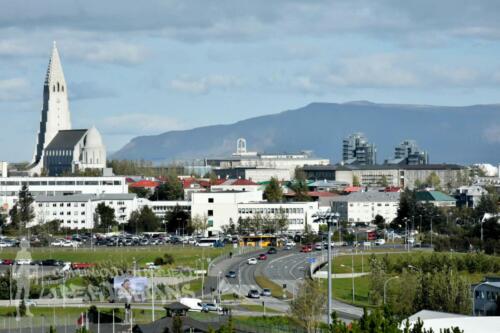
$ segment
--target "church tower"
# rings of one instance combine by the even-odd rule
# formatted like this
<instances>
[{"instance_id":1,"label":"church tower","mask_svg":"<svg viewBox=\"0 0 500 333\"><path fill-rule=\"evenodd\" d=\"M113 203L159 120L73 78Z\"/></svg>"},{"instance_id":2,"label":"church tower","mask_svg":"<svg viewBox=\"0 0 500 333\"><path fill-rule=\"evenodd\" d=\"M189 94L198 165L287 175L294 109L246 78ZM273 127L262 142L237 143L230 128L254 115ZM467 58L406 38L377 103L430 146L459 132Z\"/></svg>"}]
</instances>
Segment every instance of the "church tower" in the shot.
<instances>
[{"instance_id":1,"label":"church tower","mask_svg":"<svg viewBox=\"0 0 500 333\"><path fill-rule=\"evenodd\" d=\"M49 63L45 79L43 91L43 102L40 126L37 138L37 143L33 158L31 172L40 174L43 168L43 160L44 150L60 130L67 130L71 129L71 122L69 108L67 89L66 83L59 55L55 41L54 43L52 53Z\"/></svg>"}]
</instances>

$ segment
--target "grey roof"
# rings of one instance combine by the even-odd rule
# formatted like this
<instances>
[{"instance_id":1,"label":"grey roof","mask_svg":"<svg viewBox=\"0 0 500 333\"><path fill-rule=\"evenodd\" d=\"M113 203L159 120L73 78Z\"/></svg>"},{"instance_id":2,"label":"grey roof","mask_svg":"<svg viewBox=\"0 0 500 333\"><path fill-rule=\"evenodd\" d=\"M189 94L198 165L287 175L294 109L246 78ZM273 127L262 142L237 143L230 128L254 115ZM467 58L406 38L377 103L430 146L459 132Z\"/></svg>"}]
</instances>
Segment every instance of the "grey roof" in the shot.
<instances>
[{"instance_id":1,"label":"grey roof","mask_svg":"<svg viewBox=\"0 0 500 333\"><path fill-rule=\"evenodd\" d=\"M411 322L416 321L419 317L422 321L432 319L454 318L461 317L467 317L467 316L460 314L442 312L436 311L426 310L422 310L418 312L409 317L408 320Z\"/></svg>"},{"instance_id":2,"label":"grey roof","mask_svg":"<svg viewBox=\"0 0 500 333\"><path fill-rule=\"evenodd\" d=\"M470 285L473 287L480 285L484 286L488 286L496 288L500 288L500 281L485 281L478 283Z\"/></svg>"},{"instance_id":3,"label":"grey roof","mask_svg":"<svg viewBox=\"0 0 500 333\"><path fill-rule=\"evenodd\" d=\"M109 194L105 193L100 195L88 194L59 195L50 196L46 195L39 195L35 197L35 202L87 202L91 200L93 201L104 200L133 200L136 196L136 194L131 194L127 193L121 194Z\"/></svg>"},{"instance_id":4,"label":"grey roof","mask_svg":"<svg viewBox=\"0 0 500 333\"><path fill-rule=\"evenodd\" d=\"M400 196L400 192L383 192L370 191L366 192L354 192L348 195L344 195L333 197L331 201L334 202L390 202L399 201Z\"/></svg>"},{"instance_id":5,"label":"grey roof","mask_svg":"<svg viewBox=\"0 0 500 333\"><path fill-rule=\"evenodd\" d=\"M437 164L415 165L389 164L367 165L358 165L352 164L350 165L316 165L304 166L304 171L338 171L361 170L461 170L465 168L465 167L455 164Z\"/></svg>"},{"instance_id":6,"label":"grey roof","mask_svg":"<svg viewBox=\"0 0 500 333\"><path fill-rule=\"evenodd\" d=\"M349 185L349 183L344 181L323 180L318 180L311 183L307 185L310 187L336 187L345 185Z\"/></svg>"},{"instance_id":7,"label":"grey roof","mask_svg":"<svg viewBox=\"0 0 500 333\"><path fill-rule=\"evenodd\" d=\"M46 148L47 150L58 149L73 149L78 142L80 141L87 131L87 129L78 129L76 130L60 130L52 140Z\"/></svg>"}]
</instances>

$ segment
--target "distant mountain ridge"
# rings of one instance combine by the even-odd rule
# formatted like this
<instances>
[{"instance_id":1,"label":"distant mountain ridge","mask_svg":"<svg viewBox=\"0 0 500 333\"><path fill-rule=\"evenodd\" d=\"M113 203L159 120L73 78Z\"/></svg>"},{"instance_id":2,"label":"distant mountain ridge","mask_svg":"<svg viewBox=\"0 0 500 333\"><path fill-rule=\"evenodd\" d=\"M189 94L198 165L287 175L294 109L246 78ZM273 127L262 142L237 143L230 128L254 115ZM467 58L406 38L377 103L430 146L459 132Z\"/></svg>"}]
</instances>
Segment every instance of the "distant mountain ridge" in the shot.
<instances>
[{"instance_id":1,"label":"distant mountain ridge","mask_svg":"<svg viewBox=\"0 0 500 333\"><path fill-rule=\"evenodd\" d=\"M386 159L392 158L395 145L405 139L415 139L421 148L428 151L432 163L442 162L467 164L481 162L497 164L500 160L500 105L476 105L459 107L420 105L380 104L364 101L355 101L346 103L313 103L301 108L239 121L233 124L208 126L178 131L170 131L157 135L141 136L134 138L111 157L118 159L142 159L157 162L226 156L235 151L237 138L246 137L248 149L254 151L279 152L289 152L312 150L316 156L330 158L334 164L341 160L342 139L353 132L363 132L369 140L377 145L377 159L380 164Z\"/></svg>"}]
</instances>

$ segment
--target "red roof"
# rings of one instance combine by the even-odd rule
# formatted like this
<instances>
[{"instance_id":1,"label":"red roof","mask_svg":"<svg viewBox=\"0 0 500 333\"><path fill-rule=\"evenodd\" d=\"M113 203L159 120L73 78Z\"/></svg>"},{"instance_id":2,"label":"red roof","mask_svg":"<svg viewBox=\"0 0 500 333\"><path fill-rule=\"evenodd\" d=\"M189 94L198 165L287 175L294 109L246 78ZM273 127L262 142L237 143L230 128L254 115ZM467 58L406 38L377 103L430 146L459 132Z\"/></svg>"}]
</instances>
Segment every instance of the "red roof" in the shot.
<instances>
[{"instance_id":1,"label":"red roof","mask_svg":"<svg viewBox=\"0 0 500 333\"><path fill-rule=\"evenodd\" d=\"M391 187L386 187L384 190L384 192L400 192L401 190L401 188L400 187L390 186Z\"/></svg>"},{"instance_id":2,"label":"red roof","mask_svg":"<svg viewBox=\"0 0 500 333\"><path fill-rule=\"evenodd\" d=\"M236 180L229 185L238 186L244 186L255 185L259 185L250 180L244 179L238 179Z\"/></svg>"},{"instance_id":3,"label":"red roof","mask_svg":"<svg viewBox=\"0 0 500 333\"><path fill-rule=\"evenodd\" d=\"M155 188L160 185L160 183L155 181L145 180L141 180L129 185L130 187L135 188Z\"/></svg>"},{"instance_id":4,"label":"red roof","mask_svg":"<svg viewBox=\"0 0 500 333\"><path fill-rule=\"evenodd\" d=\"M308 194L309 196L314 197L329 197L338 196L338 194L337 193L322 191L309 191Z\"/></svg>"}]
</instances>

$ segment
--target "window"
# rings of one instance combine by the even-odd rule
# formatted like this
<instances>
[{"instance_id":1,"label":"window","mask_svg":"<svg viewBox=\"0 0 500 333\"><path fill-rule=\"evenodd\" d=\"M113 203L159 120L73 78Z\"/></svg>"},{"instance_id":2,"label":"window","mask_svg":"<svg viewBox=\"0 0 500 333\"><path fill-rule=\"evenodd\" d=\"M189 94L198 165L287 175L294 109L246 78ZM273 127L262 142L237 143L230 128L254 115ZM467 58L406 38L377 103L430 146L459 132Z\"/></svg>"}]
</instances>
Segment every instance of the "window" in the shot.
<instances>
[{"instance_id":1,"label":"window","mask_svg":"<svg viewBox=\"0 0 500 333\"><path fill-rule=\"evenodd\" d=\"M214 213L213 214L213 210L208 210L208 211L207 215L211 217L212 217Z\"/></svg>"},{"instance_id":2,"label":"window","mask_svg":"<svg viewBox=\"0 0 500 333\"><path fill-rule=\"evenodd\" d=\"M208 203L214 203L214 198L208 198Z\"/></svg>"}]
</instances>

